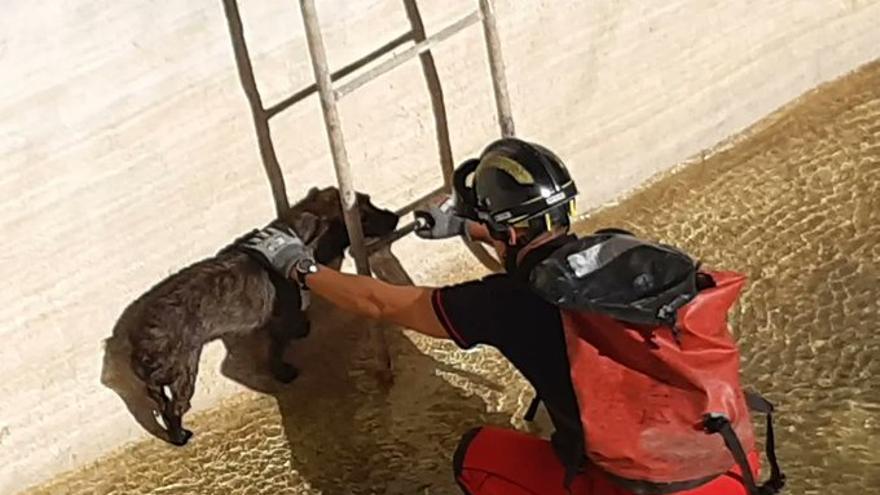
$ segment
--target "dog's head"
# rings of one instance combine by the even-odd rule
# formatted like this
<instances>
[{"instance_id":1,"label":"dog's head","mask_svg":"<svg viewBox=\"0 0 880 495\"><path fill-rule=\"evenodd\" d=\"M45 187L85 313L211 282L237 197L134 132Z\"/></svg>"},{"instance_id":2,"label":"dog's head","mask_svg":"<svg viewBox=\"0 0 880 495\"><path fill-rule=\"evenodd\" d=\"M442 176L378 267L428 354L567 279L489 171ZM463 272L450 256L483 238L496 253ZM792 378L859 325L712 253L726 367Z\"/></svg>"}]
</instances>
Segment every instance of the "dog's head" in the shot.
<instances>
[{"instance_id":1,"label":"dog's head","mask_svg":"<svg viewBox=\"0 0 880 495\"><path fill-rule=\"evenodd\" d=\"M329 187L324 189L312 188L304 199L294 205L280 220L295 230L304 242L314 248L316 259L322 263L326 263L342 256L350 241L345 226L338 188ZM399 216L390 211L378 208L371 201L369 195L357 193L358 210L362 224L365 237L380 237L392 233L399 222Z\"/></svg>"}]
</instances>

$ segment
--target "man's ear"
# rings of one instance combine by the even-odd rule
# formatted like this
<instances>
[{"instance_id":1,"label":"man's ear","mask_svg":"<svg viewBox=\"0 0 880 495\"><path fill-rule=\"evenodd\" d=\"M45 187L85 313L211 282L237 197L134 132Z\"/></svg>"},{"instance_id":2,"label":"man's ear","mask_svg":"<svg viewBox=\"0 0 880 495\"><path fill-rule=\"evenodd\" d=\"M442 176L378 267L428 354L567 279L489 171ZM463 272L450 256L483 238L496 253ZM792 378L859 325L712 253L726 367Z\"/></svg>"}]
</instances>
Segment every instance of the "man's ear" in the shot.
<instances>
[{"instance_id":1,"label":"man's ear","mask_svg":"<svg viewBox=\"0 0 880 495\"><path fill-rule=\"evenodd\" d=\"M316 215L307 211L303 211L293 219L292 226L294 230L304 243L308 244L310 242L316 237L320 224L320 218Z\"/></svg>"}]
</instances>

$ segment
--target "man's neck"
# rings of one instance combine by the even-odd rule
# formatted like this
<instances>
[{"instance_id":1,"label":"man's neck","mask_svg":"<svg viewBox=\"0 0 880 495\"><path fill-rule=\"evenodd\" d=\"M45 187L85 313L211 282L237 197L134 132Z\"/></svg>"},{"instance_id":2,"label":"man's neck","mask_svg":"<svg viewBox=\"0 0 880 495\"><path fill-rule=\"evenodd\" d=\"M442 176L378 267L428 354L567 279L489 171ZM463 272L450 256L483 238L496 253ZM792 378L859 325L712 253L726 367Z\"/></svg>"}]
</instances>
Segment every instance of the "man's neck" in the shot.
<instances>
[{"instance_id":1,"label":"man's neck","mask_svg":"<svg viewBox=\"0 0 880 495\"><path fill-rule=\"evenodd\" d=\"M536 249L541 247L566 235L569 231L560 229L558 230L550 231L540 235L521 249L517 255L517 265L519 265L528 254Z\"/></svg>"},{"instance_id":2,"label":"man's neck","mask_svg":"<svg viewBox=\"0 0 880 495\"><path fill-rule=\"evenodd\" d=\"M545 234L537 238L522 248L516 255L516 264L514 268L506 267L509 275L524 281L528 280L532 268L542 261L559 247L574 238L565 230Z\"/></svg>"}]
</instances>

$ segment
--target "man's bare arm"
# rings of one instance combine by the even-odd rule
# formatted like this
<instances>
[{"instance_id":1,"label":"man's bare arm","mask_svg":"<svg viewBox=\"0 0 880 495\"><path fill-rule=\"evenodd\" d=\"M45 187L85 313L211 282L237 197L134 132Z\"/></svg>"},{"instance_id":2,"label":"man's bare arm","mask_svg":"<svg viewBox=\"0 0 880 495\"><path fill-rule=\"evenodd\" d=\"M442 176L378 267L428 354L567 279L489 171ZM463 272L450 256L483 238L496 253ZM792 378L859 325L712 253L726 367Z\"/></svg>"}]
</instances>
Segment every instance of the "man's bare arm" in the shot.
<instances>
[{"instance_id":1,"label":"man's bare arm","mask_svg":"<svg viewBox=\"0 0 880 495\"><path fill-rule=\"evenodd\" d=\"M343 309L361 316L386 322L408 328L429 336L449 339L449 335L436 316L431 300L433 289L421 287L396 285L365 276L345 274L323 266L315 273L308 275L305 282L311 291Z\"/></svg>"}]
</instances>

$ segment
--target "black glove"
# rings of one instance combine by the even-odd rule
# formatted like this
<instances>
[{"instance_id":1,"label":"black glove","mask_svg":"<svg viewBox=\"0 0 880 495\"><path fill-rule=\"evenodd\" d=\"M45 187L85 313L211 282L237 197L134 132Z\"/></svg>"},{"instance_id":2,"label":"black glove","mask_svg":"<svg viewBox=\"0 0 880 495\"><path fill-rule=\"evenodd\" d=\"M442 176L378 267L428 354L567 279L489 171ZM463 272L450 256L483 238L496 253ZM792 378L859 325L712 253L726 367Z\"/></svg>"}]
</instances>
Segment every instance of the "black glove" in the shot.
<instances>
[{"instance_id":1,"label":"black glove","mask_svg":"<svg viewBox=\"0 0 880 495\"><path fill-rule=\"evenodd\" d=\"M414 214L418 223L415 233L419 237L425 239L444 239L454 237L460 235L467 235L467 220L454 214L453 207L453 199L449 198L441 204L437 206L431 206L426 210L417 210Z\"/></svg>"},{"instance_id":2,"label":"black glove","mask_svg":"<svg viewBox=\"0 0 880 495\"><path fill-rule=\"evenodd\" d=\"M308 248L292 229L284 227L269 226L261 230L255 231L236 241L237 245L245 251L279 273L287 279L293 271L295 277L300 283L304 283L304 276L317 271L317 267L312 250Z\"/></svg>"}]
</instances>

